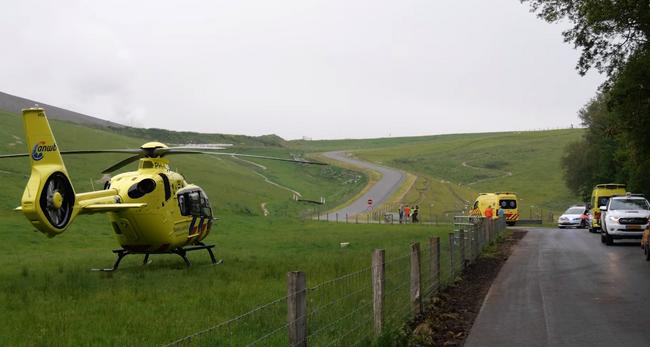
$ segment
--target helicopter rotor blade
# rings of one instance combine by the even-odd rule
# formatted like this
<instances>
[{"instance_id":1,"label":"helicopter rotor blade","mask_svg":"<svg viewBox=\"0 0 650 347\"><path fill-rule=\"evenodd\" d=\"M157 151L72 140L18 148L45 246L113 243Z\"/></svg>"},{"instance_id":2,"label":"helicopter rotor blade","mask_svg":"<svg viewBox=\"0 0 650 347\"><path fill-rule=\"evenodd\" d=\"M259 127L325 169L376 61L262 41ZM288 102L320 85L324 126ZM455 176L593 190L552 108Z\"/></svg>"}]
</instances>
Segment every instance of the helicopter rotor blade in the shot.
<instances>
[{"instance_id":1,"label":"helicopter rotor blade","mask_svg":"<svg viewBox=\"0 0 650 347\"><path fill-rule=\"evenodd\" d=\"M197 150L201 151L206 150L208 151L213 150L220 150L228 148L230 148L234 145L230 144L214 144L202 145L199 144L195 145L189 145L179 146L167 147L167 149L182 150Z\"/></svg>"},{"instance_id":2,"label":"helicopter rotor blade","mask_svg":"<svg viewBox=\"0 0 650 347\"><path fill-rule=\"evenodd\" d=\"M108 150L76 150L62 151L59 153L64 154L88 154L109 153L123 153L138 154L142 152L142 149L110 149Z\"/></svg>"},{"instance_id":3,"label":"helicopter rotor blade","mask_svg":"<svg viewBox=\"0 0 650 347\"><path fill-rule=\"evenodd\" d=\"M132 156L125 159L107 168L102 171L102 174L108 174L121 168L129 164L138 160L143 157L143 154L139 154Z\"/></svg>"},{"instance_id":4,"label":"helicopter rotor blade","mask_svg":"<svg viewBox=\"0 0 650 347\"><path fill-rule=\"evenodd\" d=\"M246 154L227 152L210 152L206 151L184 150L169 150L165 152L165 155L176 154L198 154L215 155L237 157L246 157L251 158L272 160L297 163L317 165L329 165L325 163L312 161L283 158L268 156Z\"/></svg>"},{"instance_id":5,"label":"helicopter rotor blade","mask_svg":"<svg viewBox=\"0 0 650 347\"><path fill-rule=\"evenodd\" d=\"M71 154L88 154L109 153L126 153L135 154L143 152L141 149L110 149L108 150L80 150L60 151L60 154L64 155ZM19 153L17 154L0 155L0 159L5 158L28 157L32 154L28 153Z\"/></svg>"},{"instance_id":6,"label":"helicopter rotor blade","mask_svg":"<svg viewBox=\"0 0 650 347\"><path fill-rule=\"evenodd\" d=\"M0 158L12 158L23 157L27 157L31 155L27 153L20 153L18 154L0 155Z\"/></svg>"}]
</instances>

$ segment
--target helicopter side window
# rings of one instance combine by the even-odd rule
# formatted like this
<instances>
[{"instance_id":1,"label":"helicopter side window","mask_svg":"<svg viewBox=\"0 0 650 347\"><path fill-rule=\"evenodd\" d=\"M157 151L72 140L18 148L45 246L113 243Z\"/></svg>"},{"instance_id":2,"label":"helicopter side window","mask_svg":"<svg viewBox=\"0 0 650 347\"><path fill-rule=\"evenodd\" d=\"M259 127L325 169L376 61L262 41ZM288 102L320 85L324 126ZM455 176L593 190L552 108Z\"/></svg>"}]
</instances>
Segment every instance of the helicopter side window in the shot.
<instances>
[{"instance_id":1,"label":"helicopter side window","mask_svg":"<svg viewBox=\"0 0 650 347\"><path fill-rule=\"evenodd\" d=\"M178 201L181 215L185 216L212 217L212 211L210 207L209 202L206 195L200 190L192 190L188 191L182 191L178 193Z\"/></svg>"},{"instance_id":2,"label":"helicopter side window","mask_svg":"<svg viewBox=\"0 0 650 347\"><path fill-rule=\"evenodd\" d=\"M169 200L169 199L171 196L171 190L170 183L168 177L164 174L160 173L159 176L162 178L163 182L165 198L165 201Z\"/></svg>"}]
</instances>

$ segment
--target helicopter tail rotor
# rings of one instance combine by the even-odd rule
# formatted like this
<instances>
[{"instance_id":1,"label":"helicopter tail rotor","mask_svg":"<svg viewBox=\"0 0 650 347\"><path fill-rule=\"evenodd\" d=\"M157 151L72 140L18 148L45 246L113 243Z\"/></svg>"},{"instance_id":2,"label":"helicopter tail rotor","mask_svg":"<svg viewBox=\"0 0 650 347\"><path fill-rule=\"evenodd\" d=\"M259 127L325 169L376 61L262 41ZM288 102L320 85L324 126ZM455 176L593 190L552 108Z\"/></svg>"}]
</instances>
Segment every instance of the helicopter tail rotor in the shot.
<instances>
[{"instance_id":1,"label":"helicopter tail rotor","mask_svg":"<svg viewBox=\"0 0 650 347\"><path fill-rule=\"evenodd\" d=\"M74 190L69 178L58 147L51 130L43 109L37 108L23 109L24 124L31 167L31 174L23 195L20 209L29 220L35 228L51 237L55 236L63 232L77 214L75 202L76 198Z\"/></svg>"},{"instance_id":2,"label":"helicopter tail rotor","mask_svg":"<svg viewBox=\"0 0 650 347\"><path fill-rule=\"evenodd\" d=\"M40 208L42 209L46 218L51 225L58 229L63 229L68 225L71 219L75 201L75 194L69 179L66 175L61 172L53 172L47 179L42 189L39 201Z\"/></svg>"}]
</instances>

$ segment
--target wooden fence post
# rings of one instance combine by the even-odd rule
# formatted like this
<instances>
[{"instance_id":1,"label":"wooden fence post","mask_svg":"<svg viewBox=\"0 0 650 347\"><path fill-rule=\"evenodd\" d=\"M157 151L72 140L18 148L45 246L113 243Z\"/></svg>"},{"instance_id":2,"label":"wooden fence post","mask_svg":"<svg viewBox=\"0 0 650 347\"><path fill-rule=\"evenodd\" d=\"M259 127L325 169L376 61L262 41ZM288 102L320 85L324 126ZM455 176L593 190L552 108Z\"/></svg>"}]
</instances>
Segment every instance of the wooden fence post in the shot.
<instances>
[{"instance_id":1,"label":"wooden fence post","mask_svg":"<svg viewBox=\"0 0 650 347\"><path fill-rule=\"evenodd\" d=\"M478 257L480 250L480 239L479 234L473 226L471 226L470 229L471 236L473 241L472 254L472 261L473 263L477 257L478 259Z\"/></svg>"},{"instance_id":2,"label":"wooden fence post","mask_svg":"<svg viewBox=\"0 0 650 347\"><path fill-rule=\"evenodd\" d=\"M440 281L439 277L440 273L440 237L431 237L429 241L429 245L430 249L429 251L430 271L432 290L431 294L439 290Z\"/></svg>"},{"instance_id":3,"label":"wooden fence post","mask_svg":"<svg viewBox=\"0 0 650 347\"><path fill-rule=\"evenodd\" d=\"M465 266L466 254L466 233L464 229L460 229L459 232L459 240L460 266L461 273Z\"/></svg>"},{"instance_id":4,"label":"wooden fence post","mask_svg":"<svg viewBox=\"0 0 650 347\"><path fill-rule=\"evenodd\" d=\"M422 313L421 287L420 274L420 244L416 242L411 245L411 253L410 286L410 293L412 309L413 317L417 316Z\"/></svg>"},{"instance_id":5,"label":"wooden fence post","mask_svg":"<svg viewBox=\"0 0 650 347\"><path fill-rule=\"evenodd\" d=\"M449 233L448 237L449 241L449 245L450 265L450 273L449 271L451 283L452 282L453 283L455 277L454 250L454 242L455 234L453 233Z\"/></svg>"},{"instance_id":6,"label":"wooden fence post","mask_svg":"<svg viewBox=\"0 0 650 347\"><path fill-rule=\"evenodd\" d=\"M288 328L289 346L307 347L307 337L306 306L307 301L306 284L306 277L304 272L293 271L287 273L288 285L287 308L288 312L287 317Z\"/></svg>"},{"instance_id":7,"label":"wooden fence post","mask_svg":"<svg viewBox=\"0 0 650 347\"><path fill-rule=\"evenodd\" d=\"M385 251L382 249L378 249L374 251L372 258L372 274L373 296L374 331L375 337L379 337L381 334L384 322L384 305L385 273Z\"/></svg>"}]
</instances>

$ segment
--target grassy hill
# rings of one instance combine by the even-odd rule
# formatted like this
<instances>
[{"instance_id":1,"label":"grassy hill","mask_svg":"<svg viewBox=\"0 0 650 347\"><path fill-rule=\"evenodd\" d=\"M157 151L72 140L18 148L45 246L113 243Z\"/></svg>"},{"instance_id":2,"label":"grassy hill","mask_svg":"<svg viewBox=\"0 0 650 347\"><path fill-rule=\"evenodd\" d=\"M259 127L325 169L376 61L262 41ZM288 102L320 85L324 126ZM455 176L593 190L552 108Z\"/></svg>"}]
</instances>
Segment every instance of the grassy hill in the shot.
<instances>
[{"instance_id":1,"label":"grassy hill","mask_svg":"<svg viewBox=\"0 0 650 347\"><path fill-rule=\"evenodd\" d=\"M273 214L295 215L306 207L292 201L292 193L267 182L257 172L282 185L297 190L304 195L318 197L323 196L333 203L339 202L362 187L365 181L349 182L348 176L357 176L354 172L333 167L314 166L258 160L267 170L236 159L205 156L173 156L170 166L185 175L189 181L205 188L217 214L236 214L259 215L263 212L259 206L264 202ZM58 121L50 121L60 149L138 148L145 140L121 135L114 132ZM125 157L118 154L101 154L90 156L68 155L64 159L76 191L86 191L99 186L97 182L101 177L100 170ZM25 159L7 159L0 161L0 176L5 188L0 193L0 206L7 208L17 206L29 172L29 160ZM23 131L21 118L14 114L0 112L0 152L5 153L14 153L27 151L23 142ZM279 148L270 152L263 147L241 147L237 149L247 153L268 154L290 158L289 154L296 151ZM125 171L133 170L137 167L135 163L123 169Z\"/></svg>"},{"instance_id":2,"label":"grassy hill","mask_svg":"<svg viewBox=\"0 0 650 347\"><path fill-rule=\"evenodd\" d=\"M160 345L209 327L257 306L286 295L286 271L305 270L309 286L370 266L370 253L376 248L386 248L388 260L408 255L410 241L424 241L432 235L447 236L450 226L410 225L349 225L299 220L295 217L311 206L291 201L292 192L267 182L265 178L299 192L307 198L325 197L332 207L358 192L366 184L366 177L355 172L331 166L319 167L257 160L265 169L237 159L194 156L175 156L171 166L206 190L217 215L221 218L206 241L217 245L216 255L226 261L221 265L210 267L206 253L189 255L195 265L188 269L175 256L153 256L153 264L140 267L141 257L127 257L116 274L89 273L88 268L109 266L114 260L111 250L117 246L105 215L82 216L63 234L52 239L34 232L22 215L10 210L18 205L29 171L28 159L0 160L0 241L4 245L0 265L0 306L6 321L0 327L2 345ZM240 144L237 151L286 157L337 149L353 149L359 157L404 169L419 177L403 199L423 206L432 205L436 213L459 209L480 190L515 189L525 203L548 206L560 205L573 199L563 186L558 168L563 146L580 136L580 130L553 132L450 135L409 138L332 141L283 141L276 145L252 141ZM60 149L121 148L138 147L147 139L157 139L154 130L144 130L140 133L122 133L53 120L52 125ZM84 191L99 186L100 170L125 157L112 154L88 156L66 156L65 161L76 191ZM21 119L13 113L0 112L0 153L25 152ZM271 211L270 217L262 217L262 202ZM340 248L339 242L350 242L350 247ZM134 164L123 170L135 169Z\"/></svg>"},{"instance_id":3,"label":"grassy hill","mask_svg":"<svg viewBox=\"0 0 650 347\"><path fill-rule=\"evenodd\" d=\"M297 190L307 197L324 197L336 205L363 187L365 180L349 180L358 173L334 167L307 166L299 164L259 161L266 169L236 159L201 156L174 156L171 166L207 191L219 221L206 241L217 245L217 256L226 260L222 266L209 266L206 253L190 255L196 266L188 270L173 256L155 256L153 267L139 267L140 257L127 258L115 277L89 272L89 268L110 266L115 256L109 251L117 246L105 215L82 216L63 234L52 239L34 231L21 214L12 211L19 203L29 172L29 164L26 158L0 160L0 241L4 245L0 265L0 304L4 317L13 317L0 327L3 344L66 345L159 345L217 323L285 293L284 280L287 271L297 269L309 270L312 281L322 280L357 269L367 260L371 248L381 246L388 240L406 249L411 239L424 239L430 234L423 226L397 235L373 228L359 229L352 225L334 230L326 223L304 223L295 217L308 206L292 200L292 192L267 182L260 174L281 185ZM50 121L59 147L65 149L123 148L140 146L144 140L62 121ZM101 170L124 157L118 154L87 156L68 155L64 159L75 188L79 193L100 186ZM0 112L0 153L20 153L26 151L21 117L11 113ZM245 152L289 157L300 152L279 147L242 147ZM330 254L344 240L364 245L334 257ZM262 217L262 202L269 209L270 217ZM385 236L371 244L377 232ZM134 163L123 170L135 169Z\"/></svg>"},{"instance_id":4,"label":"grassy hill","mask_svg":"<svg viewBox=\"0 0 650 347\"><path fill-rule=\"evenodd\" d=\"M565 147L579 140L583 132L580 128L563 130L467 134L361 140L307 141L292 141L289 146L306 151L322 151L351 149L358 157L381 164L402 169L417 175L418 179L403 199L403 203L418 204L424 208L422 212L426 218L427 209L432 206L434 215L443 215L448 211L462 209L468 201L473 201L477 193L495 191L513 191L519 194L521 212L527 217L531 208L537 212L540 208L557 213L562 211L569 205L579 201L578 197L573 195L564 184L560 163Z\"/></svg>"}]
</instances>

